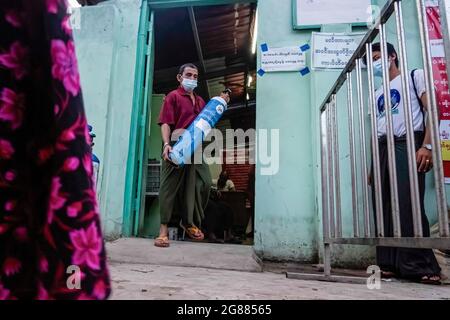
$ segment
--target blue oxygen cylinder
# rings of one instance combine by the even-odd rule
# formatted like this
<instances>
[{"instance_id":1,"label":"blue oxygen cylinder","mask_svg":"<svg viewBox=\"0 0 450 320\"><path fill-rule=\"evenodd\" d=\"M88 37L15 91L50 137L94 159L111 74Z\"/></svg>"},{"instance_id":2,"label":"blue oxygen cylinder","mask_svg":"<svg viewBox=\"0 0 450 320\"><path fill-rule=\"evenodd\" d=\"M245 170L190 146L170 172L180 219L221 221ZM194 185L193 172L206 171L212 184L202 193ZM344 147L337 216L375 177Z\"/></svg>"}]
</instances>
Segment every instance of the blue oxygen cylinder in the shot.
<instances>
[{"instance_id":1,"label":"blue oxygen cylinder","mask_svg":"<svg viewBox=\"0 0 450 320\"><path fill-rule=\"evenodd\" d=\"M203 142L205 138L220 119L225 111L227 110L227 103L222 97L213 97L197 117L179 138L169 155L170 159L176 166L181 167L190 162L192 156L197 149Z\"/></svg>"}]
</instances>

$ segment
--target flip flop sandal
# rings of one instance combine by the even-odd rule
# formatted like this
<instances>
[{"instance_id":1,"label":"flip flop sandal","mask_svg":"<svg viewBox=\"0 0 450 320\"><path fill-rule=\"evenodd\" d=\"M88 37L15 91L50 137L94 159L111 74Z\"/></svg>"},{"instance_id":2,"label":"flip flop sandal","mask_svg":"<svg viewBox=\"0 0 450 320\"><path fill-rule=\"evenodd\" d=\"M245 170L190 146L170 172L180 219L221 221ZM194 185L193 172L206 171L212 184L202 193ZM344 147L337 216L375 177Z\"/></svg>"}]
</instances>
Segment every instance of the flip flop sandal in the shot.
<instances>
[{"instance_id":1,"label":"flip flop sandal","mask_svg":"<svg viewBox=\"0 0 450 320\"><path fill-rule=\"evenodd\" d=\"M441 277L439 276L434 275L430 276L425 276L421 278L420 279L420 283L424 284L437 285L441 285ZM433 277L439 278L436 280L432 280Z\"/></svg>"},{"instance_id":2,"label":"flip flop sandal","mask_svg":"<svg viewBox=\"0 0 450 320\"><path fill-rule=\"evenodd\" d=\"M204 235L196 226L186 227L180 222L180 226L184 231L184 233L188 235L189 238L196 241L200 241L204 240Z\"/></svg>"},{"instance_id":3,"label":"flip flop sandal","mask_svg":"<svg viewBox=\"0 0 450 320\"><path fill-rule=\"evenodd\" d=\"M168 237L159 237L155 239L154 245L157 247L166 248L170 246L169 240Z\"/></svg>"}]
</instances>

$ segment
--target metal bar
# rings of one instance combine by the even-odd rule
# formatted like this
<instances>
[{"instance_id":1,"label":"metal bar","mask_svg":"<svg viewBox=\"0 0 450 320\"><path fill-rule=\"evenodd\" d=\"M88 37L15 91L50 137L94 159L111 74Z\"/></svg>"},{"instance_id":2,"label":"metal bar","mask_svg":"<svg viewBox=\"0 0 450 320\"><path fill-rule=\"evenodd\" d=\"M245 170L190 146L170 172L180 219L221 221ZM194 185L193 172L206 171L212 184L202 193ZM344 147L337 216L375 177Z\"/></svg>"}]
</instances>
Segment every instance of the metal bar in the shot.
<instances>
[{"instance_id":1,"label":"metal bar","mask_svg":"<svg viewBox=\"0 0 450 320\"><path fill-rule=\"evenodd\" d=\"M338 129L337 106L337 100L336 95L333 95L331 104L332 120L333 139L334 161L335 195L335 210L336 214L335 233L336 237L342 237L342 226L341 205L340 182L340 171L339 138Z\"/></svg>"},{"instance_id":2,"label":"metal bar","mask_svg":"<svg viewBox=\"0 0 450 320\"><path fill-rule=\"evenodd\" d=\"M402 89L404 111L407 140L408 159L408 163L410 187L410 191L414 232L414 237L422 237L423 233L422 226L421 209L419 188L418 181L415 140L413 122L410 86L410 76L408 70L406 43L404 29L403 16L401 2L395 2L395 12L399 47L398 56L400 64Z\"/></svg>"},{"instance_id":3,"label":"metal bar","mask_svg":"<svg viewBox=\"0 0 450 320\"><path fill-rule=\"evenodd\" d=\"M362 182L363 196L363 202L364 208L363 213L364 229L364 233L366 237L370 236L370 214L369 201L368 184L367 161L366 138L364 112L363 90L362 81L362 76L361 59L357 59L356 62L357 95L358 96L359 114L359 126L361 150L362 155L360 159L361 169Z\"/></svg>"},{"instance_id":4,"label":"metal bar","mask_svg":"<svg viewBox=\"0 0 450 320\"><path fill-rule=\"evenodd\" d=\"M376 214L377 236L380 237L384 237L384 228L383 205L380 166L380 157L378 139L377 114L377 106L375 94L375 88L373 67L372 54L372 43L366 44L367 60L368 75L369 95L369 99L371 114L372 140L372 159L373 163L372 182L375 188L375 204Z\"/></svg>"},{"instance_id":5,"label":"metal bar","mask_svg":"<svg viewBox=\"0 0 450 320\"><path fill-rule=\"evenodd\" d=\"M333 142L331 114L331 110L328 103L325 111L327 115L327 137L330 137L327 141L327 151L328 177L329 181L328 185L329 193L329 221L330 237L335 238L335 229L334 218L335 206L334 183L333 155Z\"/></svg>"},{"instance_id":6,"label":"metal bar","mask_svg":"<svg viewBox=\"0 0 450 320\"><path fill-rule=\"evenodd\" d=\"M328 185L327 176L328 178L327 170L328 172L327 165L327 149L328 137L326 133L327 125L326 120L326 112L322 112L320 118L321 143L321 175L322 187L321 185L322 193L322 213L323 237L330 237L329 220L329 216L328 209L329 211L328 194Z\"/></svg>"},{"instance_id":7,"label":"metal bar","mask_svg":"<svg viewBox=\"0 0 450 320\"><path fill-rule=\"evenodd\" d=\"M244 91L245 107L248 108L248 100L250 99L247 99L248 95L248 84L249 76L249 72L248 67L246 71L245 70L244 85Z\"/></svg>"},{"instance_id":8,"label":"metal bar","mask_svg":"<svg viewBox=\"0 0 450 320\"><path fill-rule=\"evenodd\" d=\"M309 274L303 273L287 272L286 277L290 279L302 280L311 281L320 281L340 283L355 284L367 284L367 278L365 277L346 276L338 275L331 275Z\"/></svg>"},{"instance_id":9,"label":"metal bar","mask_svg":"<svg viewBox=\"0 0 450 320\"><path fill-rule=\"evenodd\" d=\"M449 26L450 16L447 15L447 9L450 5L450 1L448 0L442 0L444 1L439 1L440 15L441 16L442 30L443 35L445 52L446 60L447 72L449 76L450 74L450 33Z\"/></svg>"},{"instance_id":10,"label":"metal bar","mask_svg":"<svg viewBox=\"0 0 450 320\"><path fill-rule=\"evenodd\" d=\"M381 52L381 56L383 68L383 80L385 108L385 114L387 125L386 134L388 149L388 155L390 188L391 204L392 210L393 232L395 237L401 237L398 194L397 175L395 145L393 127L391 104L390 83L388 61L388 54L386 36L386 25L382 24L380 28Z\"/></svg>"},{"instance_id":11,"label":"metal bar","mask_svg":"<svg viewBox=\"0 0 450 320\"><path fill-rule=\"evenodd\" d=\"M329 243L325 243L324 246L324 273L327 277L331 276L331 244Z\"/></svg>"},{"instance_id":12,"label":"metal bar","mask_svg":"<svg viewBox=\"0 0 450 320\"><path fill-rule=\"evenodd\" d=\"M194 9L191 5L190 7L188 7L189 16L193 33L198 56L199 58L200 65L202 69L203 73L207 74L207 71L204 57L201 44L198 30L197 25ZM210 94L208 84L206 80L204 80L205 86L208 96L210 98Z\"/></svg>"},{"instance_id":13,"label":"metal bar","mask_svg":"<svg viewBox=\"0 0 450 320\"><path fill-rule=\"evenodd\" d=\"M434 175L437 201L439 222L440 237L448 237L449 233L447 205L444 182L443 163L441 151L439 125L439 111L437 105L436 96L434 93L434 82L431 51L429 44L429 39L428 28L426 18L426 8L423 0L416 0L420 32L423 60L425 75L426 90L428 105L428 111L431 127L431 137L433 149Z\"/></svg>"},{"instance_id":14,"label":"metal bar","mask_svg":"<svg viewBox=\"0 0 450 320\"><path fill-rule=\"evenodd\" d=\"M436 249L447 250L450 246L450 237L440 238L425 237L421 238L413 237L391 238L385 238L349 238L329 239L325 239L326 243L334 244L355 245L380 246L394 247L411 248L423 248Z\"/></svg>"},{"instance_id":15,"label":"metal bar","mask_svg":"<svg viewBox=\"0 0 450 320\"><path fill-rule=\"evenodd\" d=\"M378 36L379 30L378 30L381 23L385 23L390 17L394 11L394 2L398 1L400 0L388 0L386 4L381 11L380 16L380 20L376 22L370 31L366 34L351 58L343 70L332 88L321 105L319 110L323 111L327 102L331 100L331 96L335 93L338 92L346 80L346 74L352 70L352 67L356 59L363 57L365 53L365 44L371 42Z\"/></svg>"},{"instance_id":16,"label":"metal bar","mask_svg":"<svg viewBox=\"0 0 450 320\"><path fill-rule=\"evenodd\" d=\"M349 137L351 169L352 193L351 192L352 200L353 226L354 237L360 237L359 226L358 202L357 181L357 174L355 148L354 123L354 108L353 103L352 74L350 71L347 75L347 84L348 94L347 98L348 102L348 115Z\"/></svg>"}]
</instances>

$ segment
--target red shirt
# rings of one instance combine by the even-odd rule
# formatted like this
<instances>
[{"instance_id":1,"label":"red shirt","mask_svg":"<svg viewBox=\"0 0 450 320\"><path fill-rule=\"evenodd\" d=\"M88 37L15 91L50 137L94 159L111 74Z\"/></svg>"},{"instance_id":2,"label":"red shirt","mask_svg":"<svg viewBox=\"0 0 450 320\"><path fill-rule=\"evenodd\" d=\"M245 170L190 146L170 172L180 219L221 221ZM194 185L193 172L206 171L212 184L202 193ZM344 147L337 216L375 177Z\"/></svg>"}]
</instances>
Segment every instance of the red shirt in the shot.
<instances>
[{"instance_id":1,"label":"red shirt","mask_svg":"<svg viewBox=\"0 0 450 320\"><path fill-rule=\"evenodd\" d=\"M195 99L195 104L194 106L190 95L181 86L179 88L169 93L165 99L159 118L159 125L166 124L170 125L172 131L178 129L186 129L195 119L205 106L204 100L199 96L194 93Z\"/></svg>"}]
</instances>

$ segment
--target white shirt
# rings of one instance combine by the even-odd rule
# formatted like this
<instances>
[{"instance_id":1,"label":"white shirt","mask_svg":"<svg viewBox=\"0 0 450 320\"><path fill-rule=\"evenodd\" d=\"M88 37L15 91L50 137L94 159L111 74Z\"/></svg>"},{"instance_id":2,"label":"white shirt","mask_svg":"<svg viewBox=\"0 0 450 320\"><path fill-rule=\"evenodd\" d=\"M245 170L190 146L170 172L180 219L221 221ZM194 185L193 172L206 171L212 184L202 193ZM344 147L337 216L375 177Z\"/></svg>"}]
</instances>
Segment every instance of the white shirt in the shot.
<instances>
[{"instance_id":1,"label":"white shirt","mask_svg":"<svg viewBox=\"0 0 450 320\"><path fill-rule=\"evenodd\" d=\"M221 189L218 191L225 191L229 192L231 191L235 191L235 186L232 180L227 180L225 186Z\"/></svg>"},{"instance_id":2,"label":"white shirt","mask_svg":"<svg viewBox=\"0 0 450 320\"><path fill-rule=\"evenodd\" d=\"M404 112L404 103L401 80L401 74L394 79L390 83L391 92L392 112L394 135L398 137L406 135L405 119ZM415 92L414 87L410 73L409 74L409 81L411 102L414 131L424 131L424 121L423 116L418 99ZM384 100L384 91L382 85L376 92L377 125L378 137L385 136L386 134L386 118ZM420 98L426 91L424 75L424 71L420 69L415 71L414 76L417 93Z\"/></svg>"}]
</instances>

